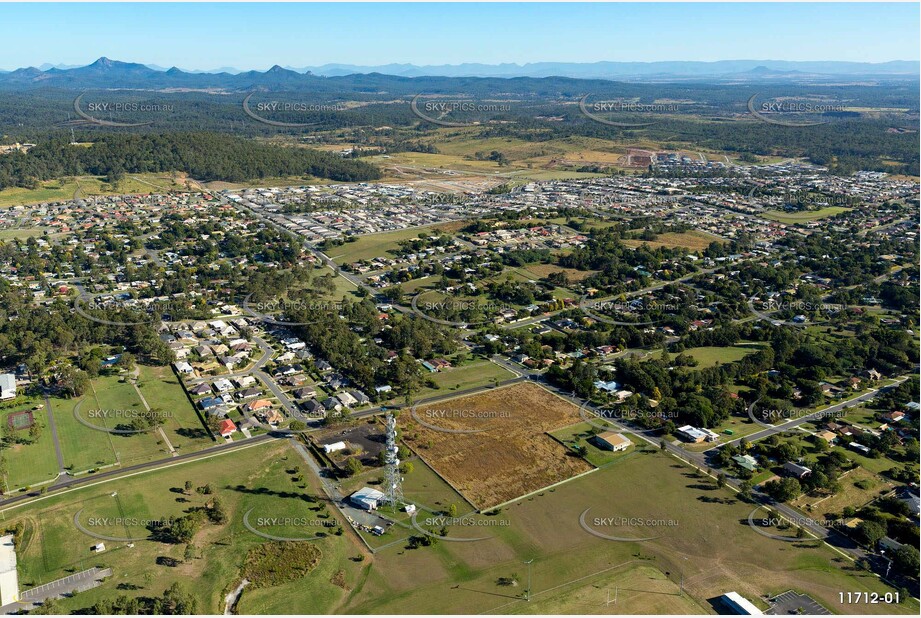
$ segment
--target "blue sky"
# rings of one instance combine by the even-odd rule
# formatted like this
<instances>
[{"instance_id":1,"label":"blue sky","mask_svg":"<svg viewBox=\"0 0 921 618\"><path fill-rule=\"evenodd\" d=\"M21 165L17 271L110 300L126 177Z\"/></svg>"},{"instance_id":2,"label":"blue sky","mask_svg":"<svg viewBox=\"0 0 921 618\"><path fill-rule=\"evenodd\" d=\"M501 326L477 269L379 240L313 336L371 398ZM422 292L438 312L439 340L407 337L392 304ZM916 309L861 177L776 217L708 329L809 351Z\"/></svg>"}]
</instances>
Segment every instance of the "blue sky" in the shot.
<instances>
[{"instance_id":1,"label":"blue sky","mask_svg":"<svg viewBox=\"0 0 921 618\"><path fill-rule=\"evenodd\" d=\"M298 67L329 63L376 64L399 62L418 64L562 62L749 59L882 61L919 59L919 7L918 3L710 4L170 4L0 4L3 35L0 45L0 68L9 69L43 64L86 64L101 56L119 60L206 70L227 66L263 70L275 64Z\"/></svg>"}]
</instances>

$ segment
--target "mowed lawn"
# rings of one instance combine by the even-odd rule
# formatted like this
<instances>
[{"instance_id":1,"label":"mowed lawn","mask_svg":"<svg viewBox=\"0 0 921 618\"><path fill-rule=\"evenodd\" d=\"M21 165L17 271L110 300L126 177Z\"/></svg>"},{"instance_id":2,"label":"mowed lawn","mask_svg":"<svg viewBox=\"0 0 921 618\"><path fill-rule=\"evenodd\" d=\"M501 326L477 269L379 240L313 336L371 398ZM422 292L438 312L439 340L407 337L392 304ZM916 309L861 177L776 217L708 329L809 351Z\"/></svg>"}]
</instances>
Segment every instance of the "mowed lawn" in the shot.
<instances>
[{"instance_id":1,"label":"mowed lawn","mask_svg":"<svg viewBox=\"0 0 921 618\"><path fill-rule=\"evenodd\" d=\"M66 467L74 474L115 464L128 465L168 457L169 451L158 432L154 431L126 434L117 434L88 427L75 418L75 410L83 419L92 424L109 429L127 426L134 411L143 410L141 399L130 383L120 381L119 376L107 376L92 380L93 387L81 398L68 399L52 398L52 405Z\"/></svg>"},{"instance_id":2,"label":"mowed lawn","mask_svg":"<svg viewBox=\"0 0 921 618\"><path fill-rule=\"evenodd\" d=\"M697 367L701 368L734 362L740 360L749 354L756 352L760 348L757 346L735 346L725 347L703 346L705 347L689 348L681 353L692 356L698 363ZM670 355L674 359L678 354L674 353Z\"/></svg>"},{"instance_id":3,"label":"mowed lawn","mask_svg":"<svg viewBox=\"0 0 921 618\"><path fill-rule=\"evenodd\" d=\"M198 450L214 445L214 443L188 399L182 386L170 367L139 366L138 387L152 410L158 410L165 413L166 419L162 427L173 447L180 453Z\"/></svg>"},{"instance_id":4,"label":"mowed lawn","mask_svg":"<svg viewBox=\"0 0 921 618\"><path fill-rule=\"evenodd\" d=\"M261 520L278 519L301 524L266 527L267 533L294 538L314 535L319 528L304 525L326 519L340 526L333 509L315 498L317 490L310 479L294 471L307 466L287 443L272 442L158 471L152 471L47 499L33 506L19 506L3 512L7 524L26 523L25 543L18 549L20 587L31 587L94 566L114 568L114 575L98 588L61 600L65 613L84 613L95 601L122 596L156 596L177 581L198 600L197 614L223 614L225 593L240 582L240 568L249 549L269 541L252 533L242 524L245 513L250 512L248 522L259 530ZM333 613L348 589L354 588L365 565L348 559L362 553L353 536L330 534L315 541L322 553L320 564L309 576L280 586L246 591L240 602L241 613L283 613L295 611L314 614ZM110 536L144 538L147 520L181 515L189 509L205 506L216 495L221 500L228 516L225 524L204 524L193 540L197 557L184 562L185 545L139 540L130 548L127 542L106 541L106 553L94 554L90 549L98 540L75 528L74 517L88 530ZM186 480L198 488L210 484L215 493L209 496L193 490L189 495L182 492ZM341 571L341 587L333 578Z\"/></svg>"},{"instance_id":5,"label":"mowed lawn","mask_svg":"<svg viewBox=\"0 0 921 618\"><path fill-rule=\"evenodd\" d=\"M7 470L4 489L8 492L53 480L58 474L58 464L54 448L53 436L47 422L47 415L43 405L41 409L33 411L34 420L39 432L38 438L28 444L0 444L1 454L5 462ZM0 415L0 420L7 435L20 435L29 440L30 429L11 430L7 424L10 416L30 408L4 410Z\"/></svg>"},{"instance_id":6,"label":"mowed lawn","mask_svg":"<svg viewBox=\"0 0 921 618\"><path fill-rule=\"evenodd\" d=\"M110 429L128 429L133 415L145 411L140 397L132 385L118 376L106 376L93 380L93 387L87 395L87 400L80 408L83 418L88 418L88 410L93 409L102 410L105 416L101 418L88 419L94 424L101 424ZM126 465L169 456L169 450L165 445L159 432L153 430L137 433L124 433L112 434L112 441L120 463Z\"/></svg>"},{"instance_id":7,"label":"mowed lawn","mask_svg":"<svg viewBox=\"0 0 921 618\"><path fill-rule=\"evenodd\" d=\"M51 401L61 447L65 462L65 466L72 475L105 466L113 465L117 461L111 435L105 432L93 430L81 424L74 416L74 409L84 398L65 399L52 397ZM85 406L94 405L88 402Z\"/></svg>"},{"instance_id":8,"label":"mowed lawn","mask_svg":"<svg viewBox=\"0 0 921 618\"><path fill-rule=\"evenodd\" d=\"M433 373L426 373L423 377L432 379L439 388L422 388L416 398L423 398L439 394L443 394L447 391L462 390L490 384L495 380L502 381L514 378L513 374L504 368L486 359L476 359L457 367L453 367Z\"/></svg>"}]
</instances>

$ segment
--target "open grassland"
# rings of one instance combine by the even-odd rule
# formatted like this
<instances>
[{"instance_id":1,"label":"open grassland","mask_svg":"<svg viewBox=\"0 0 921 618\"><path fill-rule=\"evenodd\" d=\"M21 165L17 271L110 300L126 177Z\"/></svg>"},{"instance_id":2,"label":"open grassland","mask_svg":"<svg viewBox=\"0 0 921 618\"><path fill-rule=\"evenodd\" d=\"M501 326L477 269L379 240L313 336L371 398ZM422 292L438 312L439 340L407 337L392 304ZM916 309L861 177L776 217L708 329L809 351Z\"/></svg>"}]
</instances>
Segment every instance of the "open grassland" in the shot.
<instances>
[{"instance_id":1,"label":"open grassland","mask_svg":"<svg viewBox=\"0 0 921 618\"><path fill-rule=\"evenodd\" d=\"M378 257L394 257L389 252L398 249L401 241L418 238L420 234L432 234L440 231L450 233L458 230L465 226L464 222L456 221L436 224L428 226L410 228L360 236L355 241L331 248L327 253L337 264L351 263L361 260L368 260Z\"/></svg>"},{"instance_id":2,"label":"open grassland","mask_svg":"<svg viewBox=\"0 0 921 618\"><path fill-rule=\"evenodd\" d=\"M66 177L58 179L40 182L38 187L31 189L12 187L0 190L0 207L32 204L53 201L63 201L98 195L143 194L181 190L188 190L184 177L165 174L130 174L114 185L105 181L105 177L91 176Z\"/></svg>"},{"instance_id":3,"label":"open grassland","mask_svg":"<svg viewBox=\"0 0 921 618\"><path fill-rule=\"evenodd\" d=\"M141 397L132 385L118 376L104 376L93 380L92 387L83 397L72 399L51 398L58 434L67 469L72 473L80 473L118 464L127 465L168 457L170 452L159 431L154 429L136 433L110 433L113 429L121 431L130 430L130 420L144 409ZM176 437L180 448L187 447L193 451L207 445L198 431L201 425L187 401L181 404L176 388L180 385L157 381L153 368L142 368L148 379L145 385L143 378L142 387L151 409L163 412L167 418L164 429L168 437ZM77 416L100 429L94 429L79 421Z\"/></svg>"},{"instance_id":4,"label":"open grassland","mask_svg":"<svg viewBox=\"0 0 921 618\"><path fill-rule=\"evenodd\" d=\"M9 228L0 230L0 241L9 241L17 239L23 240L40 237L44 235L48 228L34 227L30 227L28 228Z\"/></svg>"},{"instance_id":5,"label":"open grassland","mask_svg":"<svg viewBox=\"0 0 921 618\"><path fill-rule=\"evenodd\" d=\"M826 207L820 209L807 211L793 212L776 211L776 210L763 212L760 216L767 219L787 224L793 224L806 223L819 220L850 211L850 208L842 207Z\"/></svg>"},{"instance_id":6,"label":"open grassland","mask_svg":"<svg viewBox=\"0 0 921 618\"><path fill-rule=\"evenodd\" d=\"M330 613L356 583L361 565L348 559L361 552L351 537L334 535L331 528L308 526L303 523L327 520L338 526L334 510L312 497L316 488L295 469L305 463L284 443L269 443L164 470L153 471L50 498L27 507L15 507L4 513L7 523L25 522L27 543L19 552L20 579L23 589L93 566L111 567L115 573L101 587L63 600L64 610L73 611L91 606L95 601L120 595L139 596L158 594L177 581L197 598L199 614L221 614L224 609L223 595L239 583L247 551L269 541L252 533L242 523L247 512L250 524L261 530L260 520L272 519L299 522L291 525L264 525L268 534L295 538L315 535L318 530L327 530L327 536L311 542L321 551L320 563L307 577L275 586L245 591L239 605L241 613ZM125 542L106 541L106 553L93 555L89 546L99 541L75 528L74 515L84 528L103 535L143 538L148 534L144 521L172 515L177 516L207 504L217 495L227 512L226 524L204 523L193 539L195 558L185 559L185 545L149 540L135 541L132 548ZM183 491L186 479L196 487L212 486L214 495Z\"/></svg>"},{"instance_id":7,"label":"open grassland","mask_svg":"<svg viewBox=\"0 0 921 618\"><path fill-rule=\"evenodd\" d=\"M833 495L802 495L790 503L804 512L828 514L840 514L845 507L859 508L880 496L882 492L887 493L895 487L894 483L886 480L868 471L861 467L857 467L843 474L839 480L841 489ZM866 490L856 484L866 485Z\"/></svg>"},{"instance_id":8,"label":"open grassland","mask_svg":"<svg viewBox=\"0 0 921 618\"><path fill-rule=\"evenodd\" d=\"M564 273L569 281L581 281L596 273L598 271L584 270L586 271L570 268L566 268L550 264L529 264L527 267L517 269L532 276L535 280L544 278L555 273Z\"/></svg>"},{"instance_id":9,"label":"open grassland","mask_svg":"<svg viewBox=\"0 0 921 618\"><path fill-rule=\"evenodd\" d=\"M633 247L638 247L642 245L646 245L652 248L673 248L682 247L696 252L705 250L712 242L726 242L720 238L706 232L693 230L685 232L667 232L657 235L656 239L652 241L637 240L633 239L622 241L626 246Z\"/></svg>"},{"instance_id":10,"label":"open grassland","mask_svg":"<svg viewBox=\"0 0 921 618\"><path fill-rule=\"evenodd\" d=\"M578 420L578 408L534 384L523 383L470 396L418 406L414 415L423 422L451 431L447 432L427 428L411 416L403 415L404 439L419 456L481 511L514 498L567 479L592 469L588 463L567 453L567 449L544 433L572 424Z\"/></svg>"},{"instance_id":11,"label":"open grassland","mask_svg":"<svg viewBox=\"0 0 921 618\"><path fill-rule=\"evenodd\" d=\"M535 595L530 603L516 603L508 608L508 613L519 614L582 614L587 615L610 614L696 615L709 613L705 606L681 591L681 587L653 564L634 562L589 579L564 586L557 591Z\"/></svg>"},{"instance_id":12,"label":"open grassland","mask_svg":"<svg viewBox=\"0 0 921 618\"><path fill-rule=\"evenodd\" d=\"M353 613L428 613L451 612L478 613L527 613L533 611L583 614L668 612L713 613L709 600L733 589L763 608L760 597L794 589L811 595L834 613L918 613L917 601L897 606L839 604L839 590L884 592L889 589L871 574L851 568L851 563L826 546L813 547L813 541L784 542L762 536L748 526L747 519L753 508L671 457L651 449L577 479L512 503L494 516L511 524L487 529L488 540L468 543L440 542L436 547L407 550L403 545L387 547L374 555L374 565L361 589L354 592L344 610ZM586 523L593 529L606 535L637 538L657 536L644 542L613 542L590 534L578 522L587 508ZM617 526L594 525L596 518L637 518L647 525ZM532 602L523 600L529 569L522 563L531 559ZM612 600L617 586L617 603L605 607L610 589ZM684 596L676 594L682 581ZM649 525L664 522L677 525Z\"/></svg>"}]
</instances>

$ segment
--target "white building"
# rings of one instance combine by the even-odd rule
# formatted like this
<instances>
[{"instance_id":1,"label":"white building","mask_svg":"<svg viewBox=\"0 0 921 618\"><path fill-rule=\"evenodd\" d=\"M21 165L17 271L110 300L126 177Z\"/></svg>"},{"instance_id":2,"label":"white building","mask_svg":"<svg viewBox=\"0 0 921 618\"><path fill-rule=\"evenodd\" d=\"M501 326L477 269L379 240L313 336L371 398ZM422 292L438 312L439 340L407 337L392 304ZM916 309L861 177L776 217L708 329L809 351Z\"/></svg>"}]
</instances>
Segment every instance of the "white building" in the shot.
<instances>
[{"instance_id":1,"label":"white building","mask_svg":"<svg viewBox=\"0 0 921 618\"><path fill-rule=\"evenodd\" d=\"M376 510L381 503L385 500L385 495L381 492L372 488L364 487L357 491L349 497L350 502L355 506L361 509L370 511Z\"/></svg>"},{"instance_id":2,"label":"white building","mask_svg":"<svg viewBox=\"0 0 921 618\"><path fill-rule=\"evenodd\" d=\"M16 397L16 379L14 374L0 374L0 400L12 399Z\"/></svg>"},{"instance_id":3,"label":"white building","mask_svg":"<svg viewBox=\"0 0 921 618\"><path fill-rule=\"evenodd\" d=\"M5 606L19 601L19 587L17 569L17 559L13 539L13 535L0 536L0 606Z\"/></svg>"}]
</instances>

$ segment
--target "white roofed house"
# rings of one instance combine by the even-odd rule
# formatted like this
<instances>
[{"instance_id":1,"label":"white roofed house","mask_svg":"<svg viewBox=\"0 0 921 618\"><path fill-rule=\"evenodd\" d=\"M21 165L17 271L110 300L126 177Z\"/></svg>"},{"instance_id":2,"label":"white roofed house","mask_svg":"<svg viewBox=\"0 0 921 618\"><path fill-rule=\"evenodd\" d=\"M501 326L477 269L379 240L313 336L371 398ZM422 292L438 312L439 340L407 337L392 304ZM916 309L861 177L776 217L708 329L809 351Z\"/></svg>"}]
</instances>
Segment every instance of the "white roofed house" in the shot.
<instances>
[{"instance_id":1,"label":"white roofed house","mask_svg":"<svg viewBox=\"0 0 921 618\"><path fill-rule=\"evenodd\" d=\"M0 374L0 400L11 399L16 397L16 379L14 374L4 373L6 374Z\"/></svg>"}]
</instances>

